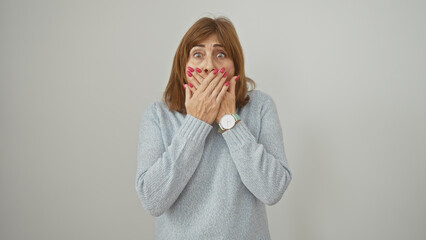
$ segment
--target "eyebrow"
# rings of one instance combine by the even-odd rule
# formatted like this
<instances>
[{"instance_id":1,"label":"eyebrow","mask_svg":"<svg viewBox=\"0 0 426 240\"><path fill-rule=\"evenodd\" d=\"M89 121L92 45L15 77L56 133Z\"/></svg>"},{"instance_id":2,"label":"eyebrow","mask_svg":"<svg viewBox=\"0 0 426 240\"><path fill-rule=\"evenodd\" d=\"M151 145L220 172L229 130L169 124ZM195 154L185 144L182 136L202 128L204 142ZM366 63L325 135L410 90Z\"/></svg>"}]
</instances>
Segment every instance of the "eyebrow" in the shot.
<instances>
[{"instance_id":1,"label":"eyebrow","mask_svg":"<svg viewBox=\"0 0 426 240\"><path fill-rule=\"evenodd\" d=\"M223 45L219 44L214 44L213 47L225 47ZM204 47L206 46L202 44L198 44L193 47Z\"/></svg>"}]
</instances>

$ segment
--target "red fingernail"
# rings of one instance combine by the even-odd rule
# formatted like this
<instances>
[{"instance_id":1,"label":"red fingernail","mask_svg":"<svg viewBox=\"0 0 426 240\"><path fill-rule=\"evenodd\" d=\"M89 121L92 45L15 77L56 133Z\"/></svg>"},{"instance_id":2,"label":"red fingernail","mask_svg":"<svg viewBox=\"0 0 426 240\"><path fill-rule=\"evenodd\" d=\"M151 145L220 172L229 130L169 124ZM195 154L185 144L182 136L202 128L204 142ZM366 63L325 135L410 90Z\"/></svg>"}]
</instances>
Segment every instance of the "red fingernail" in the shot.
<instances>
[{"instance_id":1,"label":"red fingernail","mask_svg":"<svg viewBox=\"0 0 426 240\"><path fill-rule=\"evenodd\" d=\"M189 85L192 89L193 85L190 83L189 84Z\"/></svg>"},{"instance_id":2,"label":"red fingernail","mask_svg":"<svg viewBox=\"0 0 426 240\"><path fill-rule=\"evenodd\" d=\"M212 72L215 74L217 74L218 70L219 69L216 69Z\"/></svg>"},{"instance_id":3,"label":"red fingernail","mask_svg":"<svg viewBox=\"0 0 426 240\"><path fill-rule=\"evenodd\" d=\"M196 71L200 73L202 72L202 70L198 68L196 68Z\"/></svg>"},{"instance_id":4,"label":"red fingernail","mask_svg":"<svg viewBox=\"0 0 426 240\"><path fill-rule=\"evenodd\" d=\"M227 73L226 71L223 76L224 77L226 77Z\"/></svg>"},{"instance_id":5,"label":"red fingernail","mask_svg":"<svg viewBox=\"0 0 426 240\"><path fill-rule=\"evenodd\" d=\"M239 74L235 80L236 82L240 77L240 76Z\"/></svg>"},{"instance_id":6,"label":"red fingernail","mask_svg":"<svg viewBox=\"0 0 426 240\"><path fill-rule=\"evenodd\" d=\"M223 66L220 71L222 74L225 70L225 68Z\"/></svg>"},{"instance_id":7,"label":"red fingernail","mask_svg":"<svg viewBox=\"0 0 426 240\"><path fill-rule=\"evenodd\" d=\"M188 76L191 77L192 75L190 71L187 71Z\"/></svg>"},{"instance_id":8,"label":"red fingernail","mask_svg":"<svg viewBox=\"0 0 426 240\"><path fill-rule=\"evenodd\" d=\"M225 86L228 86L229 85L229 81L228 80L225 84Z\"/></svg>"},{"instance_id":9,"label":"red fingernail","mask_svg":"<svg viewBox=\"0 0 426 240\"><path fill-rule=\"evenodd\" d=\"M188 69L190 72L194 72L194 69L190 67L188 67Z\"/></svg>"}]
</instances>

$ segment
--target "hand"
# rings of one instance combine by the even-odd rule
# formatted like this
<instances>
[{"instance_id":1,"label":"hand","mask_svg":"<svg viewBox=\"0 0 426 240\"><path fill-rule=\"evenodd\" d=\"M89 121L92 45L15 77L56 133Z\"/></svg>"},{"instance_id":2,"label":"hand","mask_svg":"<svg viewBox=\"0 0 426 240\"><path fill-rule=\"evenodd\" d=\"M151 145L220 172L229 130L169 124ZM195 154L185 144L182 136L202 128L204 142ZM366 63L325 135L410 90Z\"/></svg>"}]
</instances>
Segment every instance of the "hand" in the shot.
<instances>
[{"instance_id":1,"label":"hand","mask_svg":"<svg viewBox=\"0 0 426 240\"><path fill-rule=\"evenodd\" d=\"M236 82L239 78L239 76L235 76L231 78L231 80L226 82L225 85L228 86L228 90L226 92L222 102L221 102L219 110L215 120L218 124L219 123L221 118L226 114L232 114L236 112L236 107L235 90ZM192 85L191 90L192 91L194 92L200 85L200 83L204 82L204 78L200 75L198 69L196 70L198 71L193 71L193 68L188 69L194 77L188 78L188 82ZM224 77L226 77L227 76L225 74Z\"/></svg>"},{"instance_id":2,"label":"hand","mask_svg":"<svg viewBox=\"0 0 426 240\"><path fill-rule=\"evenodd\" d=\"M235 90L236 82L239 78L239 75L231 78L231 80L227 82L229 85L229 87L225 94L225 95L219 109L218 114L215 121L219 124L220 121L223 116L227 114L231 114L236 113L236 101Z\"/></svg>"},{"instance_id":3,"label":"hand","mask_svg":"<svg viewBox=\"0 0 426 240\"><path fill-rule=\"evenodd\" d=\"M228 87L223 84L226 79L226 73L222 73L217 70L210 72L207 76L201 83L199 82L201 75L199 75L194 72L188 72L187 79L189 84L184 84L185 90L185 105L187 113L197 118L210 124L214 122L216 118L222 101L228 88ZM191 82L197 83L197 87L194 91L194 86ZM195 75L199 76L196 80Z\"/></svg>"}]
</instances>

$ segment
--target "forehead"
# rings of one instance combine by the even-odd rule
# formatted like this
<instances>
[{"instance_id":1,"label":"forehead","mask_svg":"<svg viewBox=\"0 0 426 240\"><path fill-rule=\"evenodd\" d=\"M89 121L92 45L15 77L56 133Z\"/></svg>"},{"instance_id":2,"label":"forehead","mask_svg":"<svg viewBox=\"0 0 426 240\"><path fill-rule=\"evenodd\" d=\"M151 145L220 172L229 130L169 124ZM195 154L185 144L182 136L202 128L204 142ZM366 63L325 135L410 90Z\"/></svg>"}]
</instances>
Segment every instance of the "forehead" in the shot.
<instances>
[{"instance_id":1,"label":"forehead","mask_svg":"<svg viewBox=\"0 0 426 240\"><path fill-rule=\"evenodd\" d=\"M214 42L215 43L219 43L219 41L216 34L212 34L205 39L200 42L203 43L210 43Z\"/></svg>"},{"instance_id":2,"label":"forehead","mask_svg":"<svg viewBox=\"0 0 426 240\"><path fill-rule=\"evenodd\" d=\"M216 34L211 34L206 38L202 40L201 41L196 43L193 47L211 47L209 46L218 47L224 47L224 45L218 39Z\"/></svg>"}]
</instances>

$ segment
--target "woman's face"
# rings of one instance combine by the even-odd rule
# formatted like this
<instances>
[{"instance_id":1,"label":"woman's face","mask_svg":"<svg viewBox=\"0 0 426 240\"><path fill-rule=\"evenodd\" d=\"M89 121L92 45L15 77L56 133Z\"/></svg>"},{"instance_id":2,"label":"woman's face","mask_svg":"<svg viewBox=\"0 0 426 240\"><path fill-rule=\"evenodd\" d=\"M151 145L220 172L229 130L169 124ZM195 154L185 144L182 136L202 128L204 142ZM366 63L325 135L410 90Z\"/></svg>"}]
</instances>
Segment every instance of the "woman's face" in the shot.
<instances>
[{"instance_id":1,"label":"woman's face","mask_svg":"<svg viewBox=\"0 0 426 240\"><path fill-rule=\"evenodd\" d=\"M210 71L224 67L227 74L227 80L231 79L234 76L235 72L233 60L229 57L225 49L219 42L217 38L216 34L212 34L199 44L193 47L190 51L189 59L187 63L185 68L185 72L187 71L188 67L192 67L194 69L198 68L202 70L200 74L204 79Z\"/></svg>"}]
</instances>

